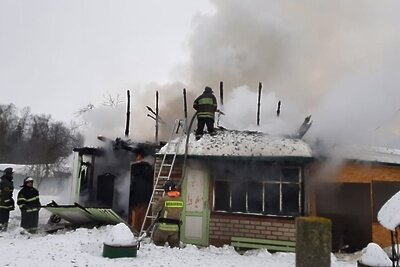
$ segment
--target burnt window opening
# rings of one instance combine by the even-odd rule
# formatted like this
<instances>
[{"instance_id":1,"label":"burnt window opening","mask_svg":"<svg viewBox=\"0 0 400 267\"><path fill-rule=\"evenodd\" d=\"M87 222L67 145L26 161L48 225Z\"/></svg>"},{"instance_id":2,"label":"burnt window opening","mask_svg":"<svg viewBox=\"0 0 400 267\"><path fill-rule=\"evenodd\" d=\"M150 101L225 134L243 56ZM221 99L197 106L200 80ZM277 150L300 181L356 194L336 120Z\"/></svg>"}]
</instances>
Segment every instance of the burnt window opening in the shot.
<instances>
[{"instance_id":1,"label":"burnt window opening","mask_svg":"<svg viewBox=\"0 0 400 267\"><path fill-rule=\"evenodd\" d=\"M225 162L221 164L216 163L211 166L211 175L214 181L214 197L213 210L236 213L246 213L267 215L290 216L296 216L301 214L302 206L302 198L301 194L302 188L302 182L301 167L297 166L273 165L260 162L252 162L246 163L240 162Z\"/></svg>"}]
</instances>

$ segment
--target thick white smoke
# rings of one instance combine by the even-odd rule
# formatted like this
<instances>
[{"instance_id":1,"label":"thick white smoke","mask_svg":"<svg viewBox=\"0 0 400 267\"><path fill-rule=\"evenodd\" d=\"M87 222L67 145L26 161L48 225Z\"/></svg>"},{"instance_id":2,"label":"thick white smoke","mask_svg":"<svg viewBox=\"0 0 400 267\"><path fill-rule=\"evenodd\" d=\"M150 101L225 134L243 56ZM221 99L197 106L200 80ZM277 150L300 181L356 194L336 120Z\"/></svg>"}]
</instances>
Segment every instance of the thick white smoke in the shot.
<instances>
[{"instance_id":1,"label":"thick white smoke","mask_svg":"<svg viewBox=\"0 0 400 267\"><path fill-rule=\"evenodd\" d=\"M227 128L258 130L274 134L291 134L298 128L307 115L312 115L313 125L305 137L312 142L318 139L331 145L346 142L398 146L399 127L395 126L400 120L399 104L400 92L397 87L399 83L397 76L400 34L398 27L400 20L396 12L400 6L400 2L393 0L381 2L370 0L345 1L341 0L328 2L315 0L296 1L286 0L278 1L256 0L249 2L237 0L214 0L215 10L214 14L198 15L193 19L193 31L187 43L191 61L180 67L180 82L166 85L152 84L143 87L141 91L132 91L132 138L154 140L154 121L147 117L146 105L154 107L154 90L160 91L160 115L167 123L160 130L165 141L174 118L183 116L182 88L188 89L189 116L193 114L192 103L195 97L203 91L204 85L212 86L217 97L219 82L224 81L224 115L218 123ZM256 126L256 111L258 82L263 82L263 89L260 126ZM124 127L124 104L119 111L118 132L122 135ZM275 116L278 100L282 100L282 109L280 117Z\"/></svg>"}]
</instances>

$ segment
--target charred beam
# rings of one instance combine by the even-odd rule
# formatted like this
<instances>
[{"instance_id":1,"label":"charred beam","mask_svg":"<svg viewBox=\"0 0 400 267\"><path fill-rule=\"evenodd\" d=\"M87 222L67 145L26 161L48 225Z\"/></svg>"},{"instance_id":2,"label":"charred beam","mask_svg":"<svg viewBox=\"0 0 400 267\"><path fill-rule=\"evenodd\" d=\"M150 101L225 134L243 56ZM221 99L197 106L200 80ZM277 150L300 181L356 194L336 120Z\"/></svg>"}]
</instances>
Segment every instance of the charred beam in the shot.
<instances>
[{"instance_id":1,"label":"charred beam","mask_svg":"<svg viewBox=\"0 0 400 267\"><path fill-rule=\"evenodd\" d=\"M301 139L307 132L311 126L312 125L311 116L310 114L309 116L307 116L301 126L300 126L296 135L297 138Z\"/></svg>"},{"instance_id":2,"label":"charred beam","mask_svg":"<svg viewBox=\"0 0 400 267\"><path fill-rule=\"evenodd\" d=\"M220 81L220 102L222 106L224 102L223 101L223 81Z\"/></svg>"},{"instance_id":3,"label":"charred beam","mask_svg":"<svg viewBox=\"0 0 400 267\"><path fill-rule=\"evenodd\" d=\"M127 90L127 107L126 120L125 137L128 137L129 135L130 119L130 92L131 91Z\"/></svg>"},{"instance_id":4,"label":"charred beam","mask_svg":"<svg viewBox=\"0 0 400 267\"><path fill-rule=\"evenodd\" d=\"M258 97L257 112L257 126L259 126L260 118L260 106L261 98L262 84L263 83L259 82L258 93Z\"/></svg>"},{"instance_id":5,"label":"charred beam","mask_svg":"<svg viewBox=\"0 0 400 267\"><path fill-rule=\"evenodd\" d=\"M277 116L279 117L281 110L281 101L279 101L278 104L277 112Z\"/></svg>"},{"instance_id":6,"label":"charred beam","mask_svg":"<svg viewBox=\"0 0 400 267\"><path fill-rule=\"evenodd\" d=\"M159 93L160 92L156 91L156 110L155 114L156 120L155 139L155 144L159 143L158 142L159 123L159 105L158 107L159 103Z\"/></svg>"},{"instance_id":7,"label":"charred beam","mask_svg":"<svg viewBox=\"0 0 400 267\"><path fill-rule=\"evenodd\" d=\"M183 91L184 107L184 113L185 123L184 127L185 127L184 129L187 133L187 119L188 115L187 110L187 97L186 90L184 87Z\"/></svg>"}]
</instances>

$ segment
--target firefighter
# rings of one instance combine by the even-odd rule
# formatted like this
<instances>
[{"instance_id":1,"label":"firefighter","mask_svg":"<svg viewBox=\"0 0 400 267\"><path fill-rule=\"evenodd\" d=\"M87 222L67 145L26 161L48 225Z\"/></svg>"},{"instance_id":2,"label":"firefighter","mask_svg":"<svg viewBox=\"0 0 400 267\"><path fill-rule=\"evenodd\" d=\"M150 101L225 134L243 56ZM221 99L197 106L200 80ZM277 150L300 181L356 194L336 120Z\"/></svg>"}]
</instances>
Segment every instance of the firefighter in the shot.
<instances>
[{"instance_id":1,"label":"firefighter","mask_svg":"<svg viewBox=\"0 0 400 267\"><path fill-rule=\"evenodd\" d=\"M7 229L9 218L9 214L11 210L14 210L13 189L14 191L13 178L13 168L7 168L4 170L4 174L1 178L0 185L0 231L6 231Z\"/></svg>"},{"instance_id":2,"label":"firefighter","mask_svg":"<svg viewBox=\"0 0 400 267\"><path fill-rule=\"evenodd\" d=\"M140 149L136 151L135 160L131 167L131 175L130 194L129 198L130 222L131 226L139 233L145 217L146 211L152 194L153 186L153 168L150 163L144 161L144 151Z\"/></svg>"},{"instance_id":3,"label":"firefighter","mask_svg":"<svg viewBox=\"0 0 400 267\"><path fill-rule=\"evenodd\" d=\"M215 132L214 129L215 112L217 111L217 103L216 98L213 93L213 91L211 87L206 86L204 92L198 97L196 99L193 104L193 108L197 111L197 121L198 123L196 133L196 140L199 140L202 136L205 125L207 126L207 130L210 135L214 135Z\"/></svg>"},{"instance_id":4,"label":"firefighter","mask_svg":"<svg viewBox=\"0 0 400 267\"><path fill-rule=\"evenodd\" d=\"M176 184L171 180L167 180L163 187L166 195L159 200L153 207L153 216L157 216L157 222L155 226L152 238L155 245L160 246L164 246L167 241L170 247L179 247L180 240L180 236L181 214L183 209L184 203L180 196L180 192L176 188Z\"/></svg>"},{"instance_id":5,"label":"firefighter","mask_svg":"<svg viewBox=\"0 0 400 267\"><path fill-rule=\"evenodd\" d=\"M39 193L37 189L33 187L34 180L30 177L25 178L23 183L22 188L18 193L17 202L21 211L21 226L30 233L35 233L37 229L39 216L39 212L41 204L39 198Z\"/></svg>"}]
</instances>

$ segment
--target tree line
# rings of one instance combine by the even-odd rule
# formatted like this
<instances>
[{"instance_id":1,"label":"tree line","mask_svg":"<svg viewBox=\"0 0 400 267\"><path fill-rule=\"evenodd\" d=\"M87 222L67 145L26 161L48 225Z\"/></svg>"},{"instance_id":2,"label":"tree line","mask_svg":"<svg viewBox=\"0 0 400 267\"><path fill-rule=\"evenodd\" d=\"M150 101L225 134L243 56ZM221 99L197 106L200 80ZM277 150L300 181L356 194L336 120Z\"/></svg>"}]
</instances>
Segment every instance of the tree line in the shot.
<instances>
[{"instance_id":1,"label":"tree line","mask_svg":"<svg viewBox=\"0 0 400 267\"><path fill-rule=\"evenodd\" d=\"M53 164L68 157L72 152L72 148L83 145L83 136L78 132L76 127L71 126L67 127L63 122L53 121L50 115L42 115L31 114L30 108L24 108L20 111L12 104L0 105L0 163L21 164Z\"/></svg>"}]
</instances>

